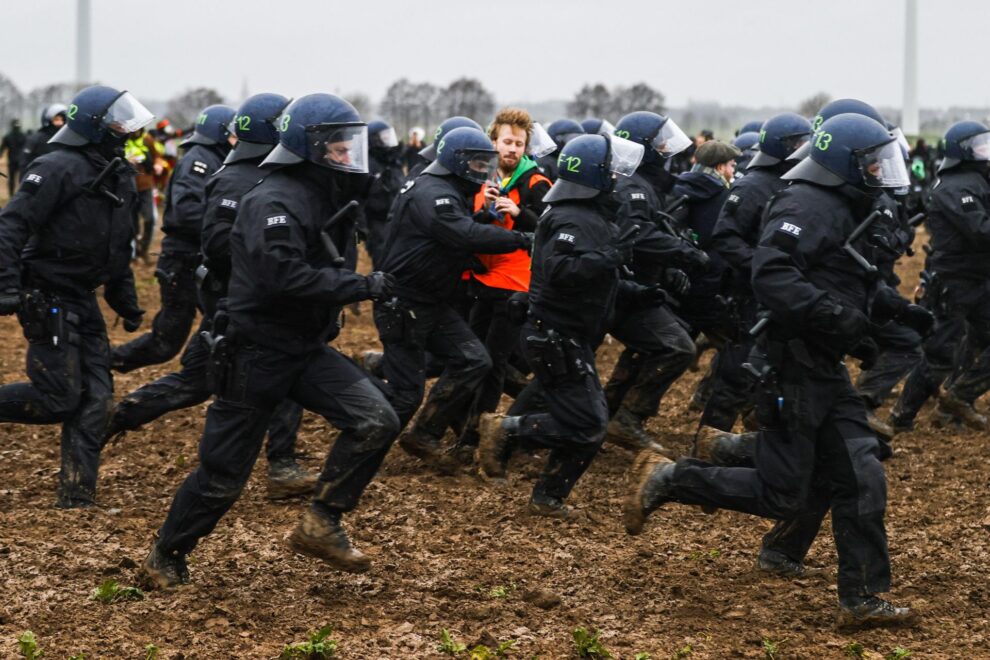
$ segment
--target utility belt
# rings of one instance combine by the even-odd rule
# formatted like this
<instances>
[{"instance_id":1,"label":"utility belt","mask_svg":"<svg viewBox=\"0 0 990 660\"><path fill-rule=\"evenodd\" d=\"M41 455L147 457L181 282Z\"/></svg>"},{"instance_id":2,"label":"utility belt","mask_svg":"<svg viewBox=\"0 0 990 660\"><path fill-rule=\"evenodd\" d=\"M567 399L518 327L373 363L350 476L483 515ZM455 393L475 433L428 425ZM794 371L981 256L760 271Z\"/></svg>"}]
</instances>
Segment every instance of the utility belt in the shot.
<instances>
[{"instance_id":1,"label":"utility belt","mask_svg":"<svg viewBox=\"0 0 990 660\"><path fill-rule=\"evenodd\" d=\"M596 374L594 364L589 364L585 358L586 353L581 343L574 339L562 336L556 330L546 327L540 319L531 318L530 322L535 331L526 334L524 341L528 360L535 374L545 386L553 386L582 381L585 377Z\"/></svg>"},{"instance_id":2,"label":"utility belt","mask_svg":"<svg viewBox=\"0 0 990 660\"><path fill-rule=\"evenodd\" d=\"M64 309L58 296L31 289L21 294L21 308L18 314L25 338L31 343L49 343L56 347L64 345L79 345L79 336L72 328L79 325L80 319L76 313Z\"/></svg>"}]
</instances>

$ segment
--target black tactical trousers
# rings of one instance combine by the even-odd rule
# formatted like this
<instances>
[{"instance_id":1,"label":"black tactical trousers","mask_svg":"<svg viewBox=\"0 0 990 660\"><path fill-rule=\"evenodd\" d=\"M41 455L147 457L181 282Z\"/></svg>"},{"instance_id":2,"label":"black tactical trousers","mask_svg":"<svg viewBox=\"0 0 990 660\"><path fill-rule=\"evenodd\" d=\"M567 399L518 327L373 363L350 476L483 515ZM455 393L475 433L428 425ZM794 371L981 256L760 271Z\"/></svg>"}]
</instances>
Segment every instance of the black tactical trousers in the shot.
<instances>
[{"instance_id":1,"label":"black tactical trousers","mask_svg":"<svg viewBox=\"0 0 990 660\"><path fill-rule=\"evenodd\" d=\"M95 296L91 295L84 298L62 299L63 332L54 343L52 331L47 330L30 337L26 360L26 371L30 382L11 383L0 388L0 421L30 424L62 424L61 443L61 469L59 475L59 505L68 506L94 503L100 454L103 444L103 433L112 399L113 383L109 365L110 355L105 323Z\"/></svg>"},{"instance_id":2,"label":"black tactical trousers","mask_svg":"<svg viewBox=\"0 0 990 660\"><path fill-rule=\"evenodd\" d=\"M113 350L112 365L115 370L125 373L146 366L165 362L176 356L186 342L195 319L197 310L195 271L200 262L200 255L196 253L163 252L159 258L155 274L159 282L161 297L161 308L154 318L151 331Z\"/></svg>"},{"instance_id":3,"label":"black tactical trousers","mask_svg":"<svg viewBox=\"0 0 990 660\"><path fill-rule=\"evenodd\" d=\"M756 340L748 333L757 321L756 311L757 305L754 299L743 294L739 294L732 300L739 318L735 318L736 329L725 340L712 362L706 394L700 395L704 400L704 408L701 418L701 424L731 432L738 417L752 408L754 392L754 377L742 366L747 362Z\"/></svg>"},{"instance_id":4,"label":"black tactical trousers","mask_svg":"<svg viewBox=\"0 0 990 660\"><path fill-rule=\"evenodd\" d=\"M649 307L626 306L616 309L615 319L608 333L626 345L604 390L610 416L623 406L639 418L644 420L657 414L661 399L671 385L691 364L695 355L695 346L683 324L666 306Z\"/></svg>"},{"instance_id":5,"label":"black tactical trousers","mask_svg":"<svg viewBox=\"0 0 990 660\"><path fill-rule=\"evenodd\" d=\"M143 257L147 255L150 247L157 218L157 210L154 200L154 189L147 190L138 192L139 205L134 217L134 235L136 242L136 255Z\"/></svg>"},{"instance_id":6,"label":"black tactical trousers","mask_svg":"<svg viewBox=\"0 0 990 660\"><path fill-rule=\"evenodd\" d=\"M523 326L521 335L523 350L534 369L535 378L523 391L508 412L509 416L520 416L518 427L512 434L515 445L538 445L551 449L546 465L534 487L533 496L546 496L564 500L580 477L587 469L603 443L608 419L608 411L603 390L595 366L595 348L585 342L577 342L570 354L570 365L578 370L565 376L551 377L539 366L542 357L527 338L531 337L546 338L546 333L529 321Z\"/></svg>"},{"instance_id":7,"label":"black tactical trousers","mask_svg":"<svg viewBox=\"0 0 990 660\"><path fill-rule=\"evenodd\" d=\"M214 394L207 385L207 369L210 356L208 346L199 333L209 328L209 321L204 318L197 331L190 339L181 357L181 371L170 373L124 396L114 410L110 425L113 432L134 430L172 411L187 408L204 402ZM267 457L269 461L293 456L298 428L302 418L302 407L288 398L275 408L268 429Z\"/></svg>"},{"instance_id":8,"label":"black tactical trousers","mask_svg":"<svg viewBox=\"0 0 990 660\"><path fill-rule=\"evenodd\" d=\"M476 432L480 415L485 412L492 412L496 410L501 398L511 355L519 346L519 326L508 319L508 301L513 292L478 285L477 298L470 314L469 321L472 332L483 341L492 363L492 368L484 378L477 391L470 407L466 428L469 437L461 436L468 441L477 441Z\"/></svg>"},{"instance_id":9,"label":"black tactical trousers","mask_svg":"<svg viewBox=\"0 0 990 660\"><path fill-rule=\"evenodd\" d=\"M399 422L387 400L362 369L340 353L326 346L304 355L293 355L247 343L237 347L226 379L228 385L208 409L199 451L200 464L180 486L158 537L162 551L188 555L200 539L210 533L239 496L250 475L274 410L287 398L320 415L341 431L328 454L314 497L338 513L352 510L383 460L399 430Z\"/></svg>"},{"instance_id":10,"label":"black tactical trousers","mask_svg":"<svg viewBox=\"0 0 990 660\"><path fill-rule=\"evenodd\" d=\"M891 321L881 326L873 328L870 335L876 343L880 351L877 361L869 370L861 371L856 383L856 387L868 409L875 409L881 406L901 379L922 359L921 338L914 330Z\"/></svg>"},{"instance_id":11,"label":"black tactical trousers","mask_svg":"<svg viewBox=\"0 0 990 660\"><path fill-rule=\"evenodd\" d=\"M791 521L820 515L824 496L832 514L833 533L839 558L838 586L839 598L888 591L890 578L890 566L884 522L886 487L884 471L878 456L878 442L866 423L864 404L853 388L843 365L818 364L813 368L803 366L786 356L781 365L779 386L763 388L756 397L761 428L753 457L754 467L716 467L695 459L680 460L674 472L672 499L687 504L714 506L774 519ZM818 529L804 521L804 540L791 536L793 543L810 543Z\"/></svg>"},{"instance_id":12,"label":"black tactical trousers","mask_svg":"<svg viewBox=\"0 0 990 660\"><path fill-rule=\"evenodd\" d=\"M374 310L375 321L383 345L382 374L392 390L391 402L403 428L408 424L423 400L427 375L427 354L433 355L443 366L443 370L433 387L415 424L414 431L425 433L439 440L450 427L458 435L463 429L472 399L493 365L484 346L471 330L463 317L447 304L425 304L399 300L388 303L376 303Z\"/></svg>"},{"instance_id":13,"label":"black tactical trousers","mask_svg":"<svg viewBox=\"0 0 990 660\"><path fill-rule=\"evenodd\" d=\"M990 342L990 307L986 303L990 290L990 283L956 278L943 278L941 289L938 293L938 302L932 310L936 317L935 331L923 344L923 356L910 373L893 413L899 423L907 423L913 420L926 401L937 393L940 386L951 376L949 386L959 398L971 403L982 394L990 383L990 354L981 360Z\"/></svg>"}]
</instances>

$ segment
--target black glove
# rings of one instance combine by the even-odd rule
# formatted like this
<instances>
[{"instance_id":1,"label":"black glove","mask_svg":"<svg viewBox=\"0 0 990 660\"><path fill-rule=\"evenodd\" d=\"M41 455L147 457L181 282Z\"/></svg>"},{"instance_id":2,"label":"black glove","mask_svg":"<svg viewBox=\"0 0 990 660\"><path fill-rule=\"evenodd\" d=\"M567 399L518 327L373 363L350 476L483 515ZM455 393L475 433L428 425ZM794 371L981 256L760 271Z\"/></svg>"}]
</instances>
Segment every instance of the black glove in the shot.
<instances>
[{"instance_id":1,"label":"black glove","mask_svg":"<svg viewBox=\"0 0 990 660\"><path fill-rule=\"evenodd\" d=\"M124 319L122 324L125 332L132 333L138 330L142 324L143 320L143 312L133 317Z\"/></svg>"},{"instance_id":2,"label":"black glove","mask_svg":"<svg viewBox=\"0 0 990 660\"><path fill-rule=\"evenodd\" d=\"M376 301L384 299L390 296L395 283L394 277L387 273L376 271L366 276L369 298Z\"/></svg>"},{"instance_id":3,"label":"black glove","mask_svg":"<svg viewBox=\"0 0 990 660\"><path fill-rule=\"evenodd\" d=\"M665 287L677 296L684 296L689 292L691 284L690 278L684 271L674 268L666 268L664 274L664 281Z\"/></svg>"},{"instance_id":4,"label":"black glove","mask_svg":"<svg viewBox=\"0 0 990 660\"><path fill-rule=\"evenodd\" d=\"M16 313L21 308L21 298L20 294L17 290L9 289L0 294L0 315L10 315Z\"/></svg>"},{"instance_id":5,"label":"black glove","mask_svg":"<svg viewBox=\"0 0 990 660\"><path fill-rule=\"evenodd\" d=\"M827 296L819 301L812 310L809 316L810 325L814 328L819 328L825 332L833 334L852 341L858 341L865 333L869 325L869 321L865 314L854 308L842 305Z\"/></svg>"},{"instance_id":6,"label":"black glove","mask_svg":"<svg viewBox=\"0 0 990 660\"><path fill-rule=\"evenodd\" d=\"M641 287L636 293L636 300L639 304L652 307L661 305L669 302L669 297L666 291L658 284Z\"/></svg>"},{"instance_id":7,"label":"black glove","mask_svg":"<svg viewBox=\"0 0 990 660\"><path fill-rule=\"evenodd\" d=\"M923 338L927 338L932 332L935 320L934 315L928 310L916 304L907 304L901 312L893 318L898 323L914 330Z\"/></svg>"},{"instance_id":8,"label":"black glove","mask_svg":"<svg viewBox=\"0 0 990 660\"><path fill-rule=\"evenodd\" d=\"M873 368L880 354L880 350L876 342L870 336L865 336L849 351L849 355L859 360L861 369L866 370Z\"/></svg>"},{"instance_id":9,"label":"black glove","mask_svg":"<svg viewBox=\"0 0 990 660\"><path fill-rule=\"evenodd\" d=\"M684 257L684 264L688 269L700 270L706 268L710 262L710 258L708 257L707 253L699 249L692 249L685 252Z\"/></svg>"},{"instance_id":10,"label":"black glove","mask_svg":"<svg viewBox=\"0 0 990 660\"><path fill-rule=\"evenodd\" d=\"M534 233L530 232L524 232L512 231L520 241L519 249L530 251L532 247L534 238Z\"/></svg>"}]
</instances>

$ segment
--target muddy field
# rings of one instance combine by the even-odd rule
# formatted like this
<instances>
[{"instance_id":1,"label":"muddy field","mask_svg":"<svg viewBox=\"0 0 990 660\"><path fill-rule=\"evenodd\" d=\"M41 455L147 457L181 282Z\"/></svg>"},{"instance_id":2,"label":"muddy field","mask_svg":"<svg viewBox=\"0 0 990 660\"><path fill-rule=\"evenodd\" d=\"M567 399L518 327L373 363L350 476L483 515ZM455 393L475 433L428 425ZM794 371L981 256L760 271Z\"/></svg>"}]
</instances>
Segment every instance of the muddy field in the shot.
<instances>
[{"instance_id":1,"label":"muddy field","mask_svg":"<svg viewBox=\"0 0 990 660\"><path fill-rule=\"evenodd\" d=\"M710 518L693 508L669 506L654 517L642 537L627 537L619 519L630 452L607 445L571 497L584 516L576 523L529 518L524 506L540 461L528 457L514 463L509 488L498 489L467 473L447 478L428 473L396 447L356 513L346 520L356 544L375 558L373 571L360 577L338 573L288 551L284 542L306 502L271 503L265 496L263 457L241 500L190 558L192 585L174 592L149 592L143 600L105 605L88 597L107 578L129 587L177 486L195 464L205 406L171 414L105 450L96 511L61 511L53 508L58 459L58 427L0 426L0 658L19 657L16 639L30 629L48 658L146 658L193 658L271 658L312 631L329 624L341 658L444 658L437 648L442 629L467 646L513 641L510 658L574 658L573 631L579 627L600 631L600 642L619 658L813 658L867 657L990 658L988 531L990 527L986 434L934 430L924 410L916 432L896 438L894 458L887 463L889 489L888 528L895 580L893 598L922 610L925 623L915 630L839 633L833 628L835 550L827 529L811 551L809 564L826 569L825 577L791 581L765 578L754 569L755 552L770 523L727 511ZM698 417L686 405L699 374L693 372L675 386L653 428L667 445L686 452ZM23 379L24 342L14 318L0 318L0 381L8 383ZM336 434L322 419L307 415L299 438L305 464L316 470ZM351 315L337 347L353 355L378 344L366 303L360 316ZM177 361L116 377L116 397L177 367ZM136 274L144 308L155 311L158 296L150 267L137 265ZM602 348L602 371L607 375L618 352L615 344ZM122 343L128 336L116 327L110 339Z\"/></svg>"}]
</instances>

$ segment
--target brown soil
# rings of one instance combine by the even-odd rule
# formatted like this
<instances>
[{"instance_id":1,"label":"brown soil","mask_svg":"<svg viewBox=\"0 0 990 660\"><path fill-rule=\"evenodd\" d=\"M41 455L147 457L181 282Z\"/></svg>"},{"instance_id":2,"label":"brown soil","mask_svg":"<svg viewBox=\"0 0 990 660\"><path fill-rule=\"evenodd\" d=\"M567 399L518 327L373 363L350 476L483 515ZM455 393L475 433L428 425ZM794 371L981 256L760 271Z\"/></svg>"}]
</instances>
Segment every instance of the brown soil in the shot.
<instances>
[{"instance_id":1,"label":"brown soil","mask_svg":"<svg viewBox=\"0 0 990 660\"><path fill-rule=\"evenodd\" d=\"M755 553L769 522L725 511L710 517L693 508L670 505L653 516L642 536L629 538L622 529L621 508L631 453L607 446L574 491L572 502L585 514L581 522L551 522L526 516L524 506L540 461L529 457L514 463L508 487L500 489L469 474L440 478L396 447L348 524L356 545L374 557L370 574L344 575L287 550L285 540L306 504L303 500L273 503L265 498L263 459L240 501L191 557L192 585L174 592L152 592L142 601L103 605L87 597L106 578L130 585L177 486L195 464L204 406L167 416L104 450L98 510L65 512L52 508L58 463L59 428L3 425L0 447L0 584L0 657L17 657L15 639L32 629L48 657L144 658L148 643L161 648L160 658L270 658L311 630L330 624L342 658L438 658L438 635L445 628L463 643L515 640L512 657L573 658L572 630L580 626L600 630L602 642L619 658L632 658L641 651L655 658L803 658L844 657L859 642L868 657L882 657L900 646L916 658L990 657L988 531L990 524L985 434L933 430L924 411L917 432L897 437L895 457L888 462L888 529L895 580L893 598L923 610L925 623L913 630L840 633L833 628L835 548L827 528L810 553L809 564L826 568L826 578L789 581L765 578L754 570ZM650 424L666 444L685 453L698 416L686 404L700 374L690 373L669 394L663 416ZM24 343L14 318L0 318L0 378L4 384L23 379ZM323 420L307 415L299 439L308 466L316 470L336 434ZM368 304L359 316L350 315L338 347L351 355L378 345ZM178 366L175 362L115 378L118 396ZM150 266L136 268L142 303L154 311L158 297ZM603 373L609 373L619 345L607 343L602 350ZM116 326L111 341L123 342L128 337Z\"/></svg>"}]
</instances>

